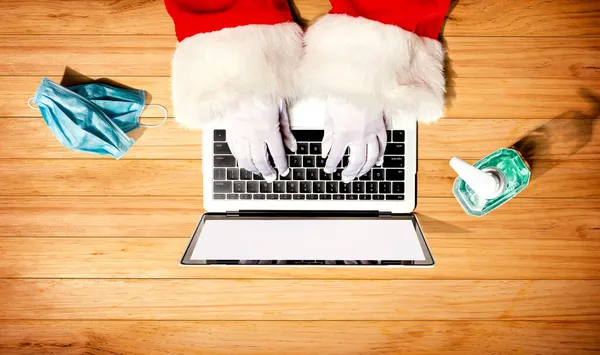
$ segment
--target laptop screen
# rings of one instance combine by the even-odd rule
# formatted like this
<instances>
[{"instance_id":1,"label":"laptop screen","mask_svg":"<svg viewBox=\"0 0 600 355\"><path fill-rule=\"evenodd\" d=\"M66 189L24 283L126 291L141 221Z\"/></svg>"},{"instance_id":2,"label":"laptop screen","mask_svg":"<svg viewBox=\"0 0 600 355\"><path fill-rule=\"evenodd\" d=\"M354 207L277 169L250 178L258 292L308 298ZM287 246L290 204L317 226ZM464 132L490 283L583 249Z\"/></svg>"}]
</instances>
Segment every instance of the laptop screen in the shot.
<instances>
[{"instance_id":1,"label":"laptop screen","mask_svg":"<svg viewBox=\"0 0 600 355\"><path fill-rule=\"evenodd\" d=\"M205 214L195 233L182 261L183 265L385 265L433 265L432 258L418 226L411 216L392 217L369 217L353 218L337 217L272 217L264 216L242 217L226 217L222 215Z\"/></svg>"}]
</instances>

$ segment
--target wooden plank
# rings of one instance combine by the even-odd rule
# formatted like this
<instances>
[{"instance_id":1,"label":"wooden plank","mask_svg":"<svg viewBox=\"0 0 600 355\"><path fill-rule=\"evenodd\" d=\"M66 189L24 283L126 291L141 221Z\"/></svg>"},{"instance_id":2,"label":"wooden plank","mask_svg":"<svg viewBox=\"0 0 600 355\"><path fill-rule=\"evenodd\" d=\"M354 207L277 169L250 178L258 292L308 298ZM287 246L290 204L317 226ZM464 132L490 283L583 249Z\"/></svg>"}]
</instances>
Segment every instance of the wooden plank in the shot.
<instances>
[{"instance_id":1,"label":"wooden plank","mask_svg":"<svg viewBox=\"0 0 600 355\"><path fill-rule=\"evenodd\" d=\"M43 236L102 237L106 236L127 237L190 237L203 211L202 197L154 197L132 196L104 197L82 196L78 197L44 196L3 196L0 201L0 236ZM600 199L524 198L512 201L483 218L475 218L466 215L454 198L421 198L418 202L417 212L425 233L429 237L479 238L578 239L596 240L600 237Z\"/></svg>"},{"instance_id":2,"label":"wooden plank","mask_svg":"<svg viewBox=\"0 0 600 355\"><path fill-rule=\"evenodd\" d=\"M399 279L476 280L595 279L600 279L600 240L483 239L475 242L471 239L459 239L444 237L428 237L428 242L436 260L435 268L382 268L376 269L344 267L340 268L330 268L312 267L308 268L264 267L225 268L219 267L180 267L178 263L189 238L70 238L0 238L0 278L207 278L211 279L232 278L262 279L266 278L287 279L309 278L326 279Z\"/></svg>"},{"instance_id":3,"label":"wooden plank","mask_svg":"<svg viewBox=\"0 0 600 355\"><path fill-rule=\"evenodd\" d=\"M542 160L591 160L600 159L600 126L594 119L507 119L503 120L459 119L444 118L434 125L419 125L419 151L418 155L420 159L448 159L454 155L466 159L478 159L502 147L509 147L516 143L519 148L530 147L525 149L528 159L533 161ZM112 159L112 158L80 153L69 150L62 146L40 118L16 117L0 118L2 129L0 143L1 159ZM172 120L168 120L166 124L158 129L143 129L132 133L137 142L121 160L138 159L202 159L201 131L186 129ZM159 120L157 119L144 119L145 123ZM485 136L480 132L494 132Z\"/></svg>"},{"instance_id":4,"label":"wooden plank","mask_svg":"<svg viewBox=\"0 0 600 355\"><path fill-rule=\"evenodd\" d=\"M92 2L88 3L73 1L45 1L43 5L32 0L17 0L6 4L0 16L0 22L5 24L0 33L7 34L77 34L86 33L123 34L173 34L173 25L160 0L143 1L133 0L114 2ZM444 32L446 36L567 36L600 35L598 20L600 8L597 2L582 0L571 1L559 0L509 0L500 2L494 1L461 0L455 8L449 13ZM330 3L325 0L294 0L301 17L308 21L313 20L330 10Z\"/></svg>"},{"instance_id":5,"label":"wooden plank","mask_svg":"<svg viewBox=\"0 0 600 355\"><path fill-rule=\"evenodd\" d=\"M590 296L600 294L600 281L545 280L535 281L510 281L400 280L205 280L57 279L0 279L0 286L3 291L0 295L0 319L117 319L140 320L483 320L568 320L573 321L600 320L600 298Z\"/></svg>"},{"instance_id":6,"label":"wooden plank","mask_svg":"<svg viewBox=\"0 0 600 355\"><path fill-rule=\"evenodd\" d=\"M595 322L550 322L528 321L513 322L495 321L464 322L424 321L296 322L266 322L244 321L239 322L197 321L70 321L0 321L0 351L6 354L21 354L28 355L33 352L48 354L80 354L84 353L105 354L153 354L173 352L183 354L229 354L235 347L235 353L241 355L300 355L317 353L325 355L370 354L386 355L403 354L435 355L440 354L464 354L491 355L508 353L515 354L566 355L590 354L600 349L600 343L597 335L600 331L600 324Z\"/></svg>"},{"instance_id":7,"label":"wooden plank","mask_svg":"<svg viewBox=\"0 0 600 355\"><path fill-rule=\"evenodd\" d=\"M40 159L14 160L2 159L0 163L0 180L4 182L0 187L0 195L92 196L199 196L203 194L202 162L198 160L48 160ZM527 189L517 197L600 198L600 181L593 176L600 176L600 154L599 160L587 161L566 160L562 161L534 161L532 165L532 180ZM452 189L456 174L448 164L450 156L445 160L419 160L418 189L418 197L452 197ZM212 161L207 168L211 170ZM468 162L475 163L474 159Z\"/></svg>"},{"instance_id":8,"label":"wooden plank","mask_svg":"<svg viewBox=\"0 0 600 355\"><path fill-rule=\"evenodd\" d=\"M592 78L527 78L509 79L493 78L489 79L465 78L457 77L450 82L449 97L446 110L448 118L495 119L534 119L567 118L596 118L599 114L600 100L597 95L600 90L600 81ZM40 117L39 111L33 110L27 106L27 100L34 95L42 77L33 76L0 76L0 108L0 117ZM123 85L146 90L150 94L152 102L165 105L173 116L170 88L170 77L118 77L113 79ZM68 76L65 84L87 82L91 80L84 77ZM161 117L162 111L150 108L143 113L143 117ZM59 83L63 77L57 76L49 77ZM591 94L587 96L582 89Z\"/></svg>"},{"instance_id":9,"label":"wooden plank","mask_svg":"<svg viewBox=\"0 0 600 355\"><path fill-rule=\"evenodd\" d=\"M102 36L0 35L0 57L5 58L0 64L0 72L6 75L63 75L66 66L84 75L125 76L169 76L171 71L171 59L176 44L173 38L166 36ZM595 78L600 77L600 46L598 39L581 37L573 38L526 38L498 37L493 40L483 37L450 37L446 39L451 66L448 73L452 77L490 78L537 77L568 78L572 77Z\"/></svg>"}]
</instances>

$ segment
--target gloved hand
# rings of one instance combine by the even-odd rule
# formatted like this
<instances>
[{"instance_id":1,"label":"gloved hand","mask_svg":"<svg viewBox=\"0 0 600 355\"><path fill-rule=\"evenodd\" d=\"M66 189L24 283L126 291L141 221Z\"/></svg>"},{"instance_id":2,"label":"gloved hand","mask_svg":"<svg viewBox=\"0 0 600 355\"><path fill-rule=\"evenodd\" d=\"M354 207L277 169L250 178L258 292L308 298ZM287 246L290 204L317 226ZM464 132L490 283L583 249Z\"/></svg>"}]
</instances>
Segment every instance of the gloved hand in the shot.
<instances>
[{"instance_id":1,"label":"gloved hand","mask_svg":"<svg viewBox=\"0 0 600 355\"><path fill-rule=\"evenodd\" d=\"M275 102L268 100L251 99L242 102L234 109L227 112L223 117L223 122L225 123L227 142L232 153L236 158L240 167L256 174L262 174L266 181L271 182L277 178L277 173L268 160L270 152L274 163L281 176L289 175L289 169L284 144L294 153L297 148L297 143L291 131L285 102Z\"/></svg>"},{"instance_id":2,"label":"gloved hand","mask_svg":"<svg viewBox=\"0 0 600 355\"><path fill-rule=\"evenodd\" d=\"M341 99L328 98L326 102L326 112L324 122L324 136L322 144L322 158L328 156L324 170L329 173L334 172L343 156L347 147L349 147L349 161L342 173L342 180L347 183L365 174L376 165L382 165L387 140L386 127L382 111L375 108L357 105Z\"/></svg>"}]
</instances>

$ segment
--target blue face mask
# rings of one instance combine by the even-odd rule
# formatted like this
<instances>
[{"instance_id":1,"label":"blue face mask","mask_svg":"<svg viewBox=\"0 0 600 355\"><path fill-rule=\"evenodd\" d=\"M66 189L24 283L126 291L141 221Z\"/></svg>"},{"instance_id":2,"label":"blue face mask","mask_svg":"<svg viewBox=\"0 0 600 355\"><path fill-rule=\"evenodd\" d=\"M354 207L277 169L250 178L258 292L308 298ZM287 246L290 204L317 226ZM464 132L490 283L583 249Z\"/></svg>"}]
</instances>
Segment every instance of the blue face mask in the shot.
<instances>
[{"instance_id":1,"label":"blue face mask","mask_svg":"<svg viewBox=\"0 0 600 355\"><path fill-rule=\"evenodd\" d=\"M101 155L110 155L118 159L130 149L134 142L126 133L141 126L152 127L160 126L166 121L167 111L163 106L154 105L162 108L166 114L162 123L153 126L140 124L139 118L145 106L145 92L141 90L124 89L98 83L83 84L66 88L44 77L33 99L49 128L62 144L69 149ZM30 107L34 108L29 101Z\"/></svg>"}]
</instances>

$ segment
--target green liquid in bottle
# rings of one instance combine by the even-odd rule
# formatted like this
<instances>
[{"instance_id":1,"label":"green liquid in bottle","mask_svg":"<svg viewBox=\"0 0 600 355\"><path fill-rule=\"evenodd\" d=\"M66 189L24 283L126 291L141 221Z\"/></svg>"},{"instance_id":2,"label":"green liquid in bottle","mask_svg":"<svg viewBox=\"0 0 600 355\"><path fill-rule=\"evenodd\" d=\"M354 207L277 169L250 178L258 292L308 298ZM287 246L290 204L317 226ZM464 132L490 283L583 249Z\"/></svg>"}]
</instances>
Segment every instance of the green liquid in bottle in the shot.
<instances>
[{"instance_id":1,"label":"green liquid in bottle","mask_svg":"<svg viewBox=\"0 0 600 355\"><path fill-rule=\"evenodd\" d=\"M524 189L529 183L531 174L528 165L517 151L507 148L502 148L487 156L474 164L474 167L492 174L499 178L503 185L502 192L496 197L489 199L482 198L476 194L474 190L469 187L461 177L456 178L453 188L453 193L467 214L474 216L482 216L497 208L511 199Z\"/></svg>"}]
</instances>

